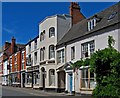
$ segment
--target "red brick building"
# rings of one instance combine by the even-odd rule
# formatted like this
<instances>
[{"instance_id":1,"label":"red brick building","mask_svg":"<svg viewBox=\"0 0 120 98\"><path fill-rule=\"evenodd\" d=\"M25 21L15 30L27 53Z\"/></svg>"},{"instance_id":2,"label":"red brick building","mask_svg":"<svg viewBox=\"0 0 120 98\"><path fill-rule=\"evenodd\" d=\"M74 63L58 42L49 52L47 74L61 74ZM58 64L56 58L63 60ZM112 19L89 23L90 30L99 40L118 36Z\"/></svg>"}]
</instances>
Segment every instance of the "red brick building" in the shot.
<instances>
[{"instance_id":1,"label":"red brick building","mask_svg":"<svg viewBox=\"0 0 120 98\"><path fill-rule=\"evenodd\" d=\"M25 73L26 65L26 54L25 49L20 49L20 50L10 56L10 75L11 79L10 77L11 81L10 79L12 85L15 86L21 86L21 82L23 79L22 75L23 73L24 71Z\"/></svg>"},{"instance_id":2,"label":"red brick building","mask_svg":"<svg viewBox=\"0 0 120 98\"><path fill-rule=\"evenodd\" d=\"M25 46L26 45L21 44L17 44L16 41L17 40L13 37L11 40L11 42L5 42L4 46L2 47L4 47L1 52L0 59L0 68L2 69L1 74L2 72L2 79L3 85L5 81L5 85L6 85L10 84L12 80L10 76L11 71L12 72L19 71L21 70L21 60L20 62L21 58L21 53L20 53ZM15 65L16 63L16 67ZM20 77L19 75L18 77Z\"/></svg>"}]
</instances>

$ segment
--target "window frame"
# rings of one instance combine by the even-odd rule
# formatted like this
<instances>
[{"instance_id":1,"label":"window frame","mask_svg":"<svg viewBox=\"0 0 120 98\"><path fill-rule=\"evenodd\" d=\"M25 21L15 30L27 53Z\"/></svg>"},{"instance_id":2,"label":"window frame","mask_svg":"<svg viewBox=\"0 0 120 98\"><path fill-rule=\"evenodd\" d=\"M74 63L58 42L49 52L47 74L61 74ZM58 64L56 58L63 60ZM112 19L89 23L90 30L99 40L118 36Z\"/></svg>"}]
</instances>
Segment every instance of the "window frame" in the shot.
<instances>
[{"instance_id":1,"label":"window frame","mask_svg":"<svg viewBox=\"0 0 120 98\"><path fill-rule=\"evenodd\" d=\"M35 52L34 55L34 62L36 65L37 61L37 52Z\"/></svg>"},{"instance_id":2,"label":"window frame","mask_svg":"<svg viewBox=\"0 0 120 98\"><path fill-rule=\"evenodd\" d=\"M50 27L49 30L49 38L56 36L55 35L55 27ZM53 31L50 30L53 29Z\"/></svg>"},{"instance_id":3,"label":"window frame","mask_svg":"<svg viewBox=\"0 0 120 98\"><path fill-rule=\"evenodd\" d=\"M40 35L40 41L41 41L45 40L45 30L43 30Z\"/></svg>"},{"instance_id":4,"label":"window frame","mask_svg":"<svg viewBox=\"0 0 120 98\"><path fill-rule=\"evenodd\" d=\"M31 51L31 43L29 43L29 54Z\"/></svg>"},{"instance_id":5,"label":"window frame","mask_svg":"<svg viewBox=\"0 0 120 98\"><path fill-rule=\"evenodd\" d=\"M49 48L49 59L55 59L55 46L54 45L50 45ZM52 50L52 48L53 48L53 49ZM52 58L52 56L53 56L53 57Z\"/></svg>"},{"instance_id":6,"label":"window frame","mask_svg":"<svg viewBox=\"0 0 120 98\"><path fill-rule=\"evenodd\" d=\"M96 20L98 19L94 18L89 20L87 25L88 31L92 31L90 30L94 29L95 25L96 27L96 23L97 21Z\"/></svg>"},{"instance_id":7,"label":"window frame","mask_svg":"<svg viewBox=\"0 0 120 98\"><path fill-rule=\"evenodd\" d=\"M75 58L75 46L71 47L71 60L74 60Z\"/></svg>"},{"instance_id":8,"label":"window frame","mask_svg":"<svg viewBox=\"0 0 120 98\"><path fill-rule=\"evenodd\" d=\"M49 72L49 86L56 86L55 85L55 69L50 69ZM52 80L53 78L54 80ZM52 74L52 72L53 72L53 73ZM52 85L52 84L53 84L54 85Z\"/></svg>"},{"instance_id":9,"label":"window frame","mask_svg":"<svg viewBox=\"0 0 120 98\"><path fill-rule=\"evenodd\" d=\"M37 49L37 38L34 42L34 49Z\"/></svg>"},{"instance_id":10,"label":"window frame","mask_svg":"<svg viewBox=\"0 0 120 98\"><path fill-rule=\"evenodd\" d=\"M82 68L79 70L81 70L80 74L81 72L80 81L80 87L81 91L82 89L86 89L93 90L95 87L96 86L95 73L93 73L94 77L91 77L90 67L86 66L86 68ZM90 80L93 80L94 86L94 87L91 86L92 84L91 85L92 81ZM84 70L84 75L85 77L83 79L82 75L83 77L83 72ZM86 73L87 75L89 77L86 77ZM83 87L84 84L85 87ZM87 69L87 74L86 72ZM84 80L84 81L83 82L83 80Z\"/></svg>"},{"instance_id":11,"label":"window frame","mask_svg":"<svg viewBox=\"0 0 120 98\"><path fill-rule=\"evenodd\" d=\"M81 57L84 58L90 57L94 52L95 50L95 41L93 39L92 41L86 42L81 44ZM92 47L91 48L91 46L92 46Z\"/></svg>"},{"instance_id":12,"label":"window frame","mask_svg":"<svg viewBox=\"0 0 120 98\"><path fill-rule=\"evenodd\" d=\"M40 49L40 61L44 61L45 57L45 47L44 47Z\"/></svg>"},{"instance_id":13,"label":"window frame","mask_svg":"<svg viewBox=\"0 0 120 98\"><path fill-rule=\"evenodd\" d=\"M66 62L65 61L65 53L64 49L60 49L62 50L57 51L57 62L58 64Z\"/></svg>"}]
</instances>

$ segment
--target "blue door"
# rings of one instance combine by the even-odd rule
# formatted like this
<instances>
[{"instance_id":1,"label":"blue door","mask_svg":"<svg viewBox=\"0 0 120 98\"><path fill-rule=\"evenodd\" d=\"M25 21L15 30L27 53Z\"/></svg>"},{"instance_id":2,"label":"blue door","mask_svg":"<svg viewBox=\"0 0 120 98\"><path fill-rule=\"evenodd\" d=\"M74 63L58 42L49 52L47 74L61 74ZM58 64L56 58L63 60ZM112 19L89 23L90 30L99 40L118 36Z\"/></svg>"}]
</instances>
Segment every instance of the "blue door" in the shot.
<instances>
[{"instance_id":1,"label":"blue door","mask_svg":"<svg viewBox=\"0 0 120 98\"><path fill-rule=\"evenodd\" d=\"M72 78L73 78L71 73L70 75L69 73L70 79L70 93L72 93Z\"/></svg>"}]
</instances>

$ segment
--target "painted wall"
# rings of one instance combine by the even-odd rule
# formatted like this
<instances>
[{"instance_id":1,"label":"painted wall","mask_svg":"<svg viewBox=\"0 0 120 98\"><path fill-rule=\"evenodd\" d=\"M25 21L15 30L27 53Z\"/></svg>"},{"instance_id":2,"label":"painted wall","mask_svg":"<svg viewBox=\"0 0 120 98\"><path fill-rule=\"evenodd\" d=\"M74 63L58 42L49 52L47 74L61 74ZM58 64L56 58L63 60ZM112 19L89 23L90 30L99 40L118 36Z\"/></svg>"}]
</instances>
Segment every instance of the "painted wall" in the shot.
<instances>
[{"instance_id":1,"label":"painted wall","mask_svg":"<svg viewBox=\"0 0 120 98\"><path fill-rule=\"evenodd\" d=\"M39 46L39 50L44 47L45 47L45 60L43 61L50 61L49 56L49 46L52 45L56 46L58 40L60 40L63 35L67 32L70 27L70 23L71 23L70 17L67 17L63 15L57 15L49 17L48 17L43 21L40 23L39 28L39 39L40 37L41 31L42 33L45 29L45 40L41 41L40 42ZM48 63L44 64L46 65L40 65L40 71L41 73L41 68L44 67L46 71L45 86L47 88L57 88L58 84L57 86L58 82L58 78L56 70L59 65L57 65L57 60L56 49L55 51L55 63L50 64ZM50 69L54 69L55 71L55 86L50 86L49 83L49 71ZM56 36L49 38L49 29L50 27L54 27L55 29L55 35ZM40 79L40 85L42 88L42 79ZM42 75L39 76L42 78Z\"/></svg>"},{"instance_id":2,"label":"painted wall","mask_svg":"<svg viewBox=\"0 0 120 98\"><path fill-rule=\"evenodd\" d=\"M115 43L114 48L120 51L120 46L119 48L120 44L119 45L120 41L120 30L116 29L117 30L108 31L104 33L102 32L101 34L101 31L99 35L95 35L91 37L78 41L71 44L67 45L67 57L66 55L67 62L71 61L71 52L71 47L75 46L75 58L76 59L72 60L72 62L78 61L76 60L80 60L81 56L81 44L84 43L94 40L95 42L95 51L97 51L99 49L103 49L108 47L108 36L113 36L114 40L115 38ZM78 85L76 86L75 86L75 90L76 92L80 92L80 78L81 74L80 76L80 70L79 73L77 77L79 78L77 79L75 79L75 85ZM68 84L70 82L68 79ZM92 92L88 92L86 93L90 93ZM112 26L111 28L113 28Z\"/></svg>"}]
</instances>

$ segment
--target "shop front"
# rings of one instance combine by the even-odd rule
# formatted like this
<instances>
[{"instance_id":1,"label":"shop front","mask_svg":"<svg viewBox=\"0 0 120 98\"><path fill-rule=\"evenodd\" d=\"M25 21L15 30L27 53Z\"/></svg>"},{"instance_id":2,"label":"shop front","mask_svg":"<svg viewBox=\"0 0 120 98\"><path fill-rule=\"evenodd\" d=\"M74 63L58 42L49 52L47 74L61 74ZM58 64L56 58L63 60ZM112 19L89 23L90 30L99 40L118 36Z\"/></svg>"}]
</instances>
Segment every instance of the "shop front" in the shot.
<instances>
[{"instance_id":1,"label":"shop front","mask_svg":"<svg viewBox=\"0 0 120 98\"><path fill-rule=\"evenodd\" d=\"M28 88L33 88L33 67L29 67L28 69L27 67L27 70L25 74L25 87Z\"/></svg>"},{"instance_id":2,"label":"shop front","mask_svg":"<svg viewBox=\"0 0 120 98\"><path fill-rule=\"evenodd\" d=\"M21 85L20 81L21 83L20 78L20 72L13 72L15 73L11 73L11 82L12 86L17 87L21 87Z\"/></svg>"},{"instance_id":3,"label":"shop front","mask_svg":"<svg viewBox=\"0 0 120 98\"><path fill-rule=\"evenodd\" d=\"M38 66L34 66L33 69L33 81L34 79L33 84L33 88L39 88L40 86L39 87L40 82L39 84L40 78L39 65Z\"/></svg>"}]
</instances>

